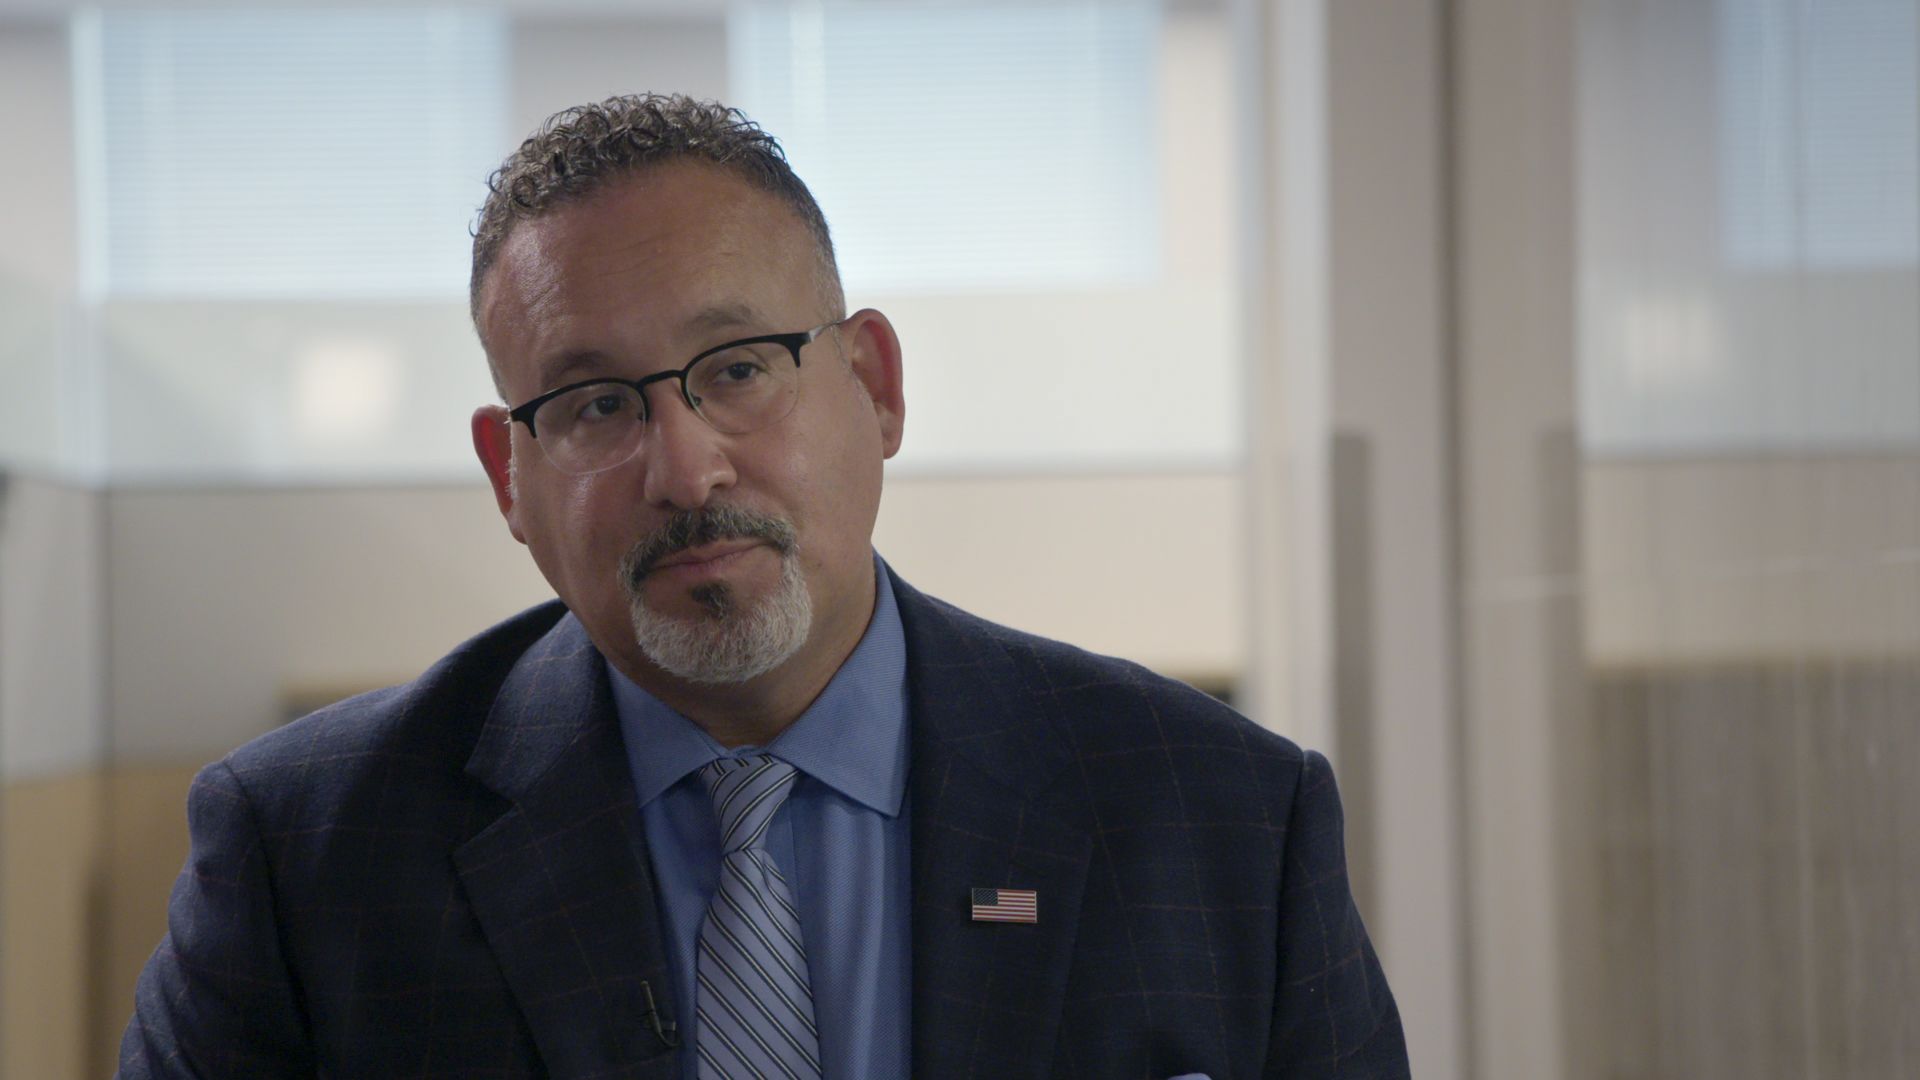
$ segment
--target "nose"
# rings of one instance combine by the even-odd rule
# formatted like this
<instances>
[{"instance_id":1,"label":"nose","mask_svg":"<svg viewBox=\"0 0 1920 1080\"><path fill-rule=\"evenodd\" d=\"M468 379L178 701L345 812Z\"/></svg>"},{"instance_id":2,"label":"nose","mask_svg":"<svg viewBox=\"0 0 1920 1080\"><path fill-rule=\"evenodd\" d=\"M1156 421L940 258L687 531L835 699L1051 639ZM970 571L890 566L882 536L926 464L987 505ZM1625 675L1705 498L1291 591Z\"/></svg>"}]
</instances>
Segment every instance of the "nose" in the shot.
<instances>
[{"instance_id":1,"label":"nose","mask_svg":"<svg viewBox=\"0 0 1920 1080\"><path fill-rule=\"evenodd\" d=\"M656 388L640 449L643 473L643 496L649 505L679 510L689 510L703 507L714 491L731 486L737 478L723 444L725 438L696 414L679 395Z\"/></svg>"}]
</instances>

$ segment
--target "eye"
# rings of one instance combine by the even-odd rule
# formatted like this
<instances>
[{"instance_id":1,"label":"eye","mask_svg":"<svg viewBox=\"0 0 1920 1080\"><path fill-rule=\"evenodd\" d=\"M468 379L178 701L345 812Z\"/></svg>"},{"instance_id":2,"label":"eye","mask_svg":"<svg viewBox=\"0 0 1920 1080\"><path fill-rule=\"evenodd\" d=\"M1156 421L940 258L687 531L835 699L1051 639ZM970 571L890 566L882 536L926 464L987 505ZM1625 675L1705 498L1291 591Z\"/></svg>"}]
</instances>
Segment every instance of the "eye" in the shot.
<instances>
[{"instance_id":1,"label":"eye","mask_svg":"<svg viewBox=\"0 0 1920 1080\"><path fill-rule=\"evenodd\" d=\"M742 383L767 374L767 367L755 358L737 358L731 360L716 373L714 381L718 383Z\"/></svg>"},{"instance_id":2,"label":"eye","mask_svg":"<svg viewBox=\"0 0 1920 1080\"><path fill-rule=\"evenodd\" d=\"M631 394L615 389L606 389L587 394L572 412L575 423L597 423L632 414L634 399Z\"/></svg>"},{"instance_id":3,"label":"eye","mask_svg":"<svg viewBox=\"0 0 1920 1080\"><path fill-rule=\"evenodd\" d=\"M620 402L617 396L609 394L599 396L591 400L582 411L581 416L588 419L609 416L619 412Z\"/></svg>"},{"instance_id":4,"label":"eye","mask_svg":"<svg viewBox=\"0 0 1920 1080\"><path fill-rule=\"evenodd\" d=\"M697 400L712 396L737 399L746 394L756 393L765 386L778 380L777 370L773 366L775 351L765 346L742 346L712 355L701 362L689 376L689 391Z\"/></svg>"}]
</instances>

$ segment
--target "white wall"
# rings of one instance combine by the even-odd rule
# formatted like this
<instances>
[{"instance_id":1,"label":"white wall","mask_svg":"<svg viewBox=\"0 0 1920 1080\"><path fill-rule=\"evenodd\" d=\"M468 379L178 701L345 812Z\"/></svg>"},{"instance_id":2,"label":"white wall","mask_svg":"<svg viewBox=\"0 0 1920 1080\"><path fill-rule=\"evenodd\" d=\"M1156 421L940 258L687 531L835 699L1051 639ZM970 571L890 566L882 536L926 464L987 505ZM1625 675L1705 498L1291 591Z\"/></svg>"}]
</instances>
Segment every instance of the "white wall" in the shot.
<instances>
[{"instance_id":1,"label":"white wall","mask_svg":"<svg viewBox=\"0 0 1920 1080\"><path fill-rule=\"evenodd\" d=\"M0 145L8 146L8 165L0 174L0 314L0 375L4 376L6 392L0 395L0 465L70 472L80 448L66 416L74 342L74 299L77 277L72 120L65 24L55 19L0 19Z\"/></svg>"}]
</instances>

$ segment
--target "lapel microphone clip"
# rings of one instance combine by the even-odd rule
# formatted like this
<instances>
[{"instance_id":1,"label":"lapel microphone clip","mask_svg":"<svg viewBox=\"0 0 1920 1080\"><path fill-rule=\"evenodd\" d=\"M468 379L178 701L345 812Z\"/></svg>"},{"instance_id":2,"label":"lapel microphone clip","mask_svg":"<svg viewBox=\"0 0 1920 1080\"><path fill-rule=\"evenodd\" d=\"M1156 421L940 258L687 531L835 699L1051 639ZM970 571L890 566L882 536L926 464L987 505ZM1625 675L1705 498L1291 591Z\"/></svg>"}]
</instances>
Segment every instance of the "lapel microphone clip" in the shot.
<instances>
[{"instance_id":1,"label":"lapel microphone clip","mask_svg":"<svg viewBox=\"0 0 1920 1080\"><path fill-rule=\"evenodd\" d=\"M672 1020L663 1018L657 1007L654 995L649 982L641 979L640 986L645 999L645 1016L654 1034L670 1049L678 1046L677 1026Z\"/></svg>"}]
</instances>

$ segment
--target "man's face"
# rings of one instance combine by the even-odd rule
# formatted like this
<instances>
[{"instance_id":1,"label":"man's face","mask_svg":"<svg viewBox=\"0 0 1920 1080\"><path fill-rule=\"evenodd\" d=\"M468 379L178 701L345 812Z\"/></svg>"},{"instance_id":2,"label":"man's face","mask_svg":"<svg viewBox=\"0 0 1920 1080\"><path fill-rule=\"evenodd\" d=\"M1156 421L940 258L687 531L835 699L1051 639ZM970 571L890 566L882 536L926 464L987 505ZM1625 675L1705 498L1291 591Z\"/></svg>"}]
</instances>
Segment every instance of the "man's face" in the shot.
<instances>
[{"instance_id":1,"label":"man's face","mask_svg":"<svg viewBox=\"0 0 1920 1080\"><path fill-rule=\"evenodd\" d=\"M663 680L727 682L760 674L738 660L742 642L782 663L790 656L835 666L863 633L872 605L871 534L880 495L882 462L899 448L902 416L897 342L882 315L863 310L803 348L797 401L786 417L749 434L723 435L692 413L670 380L647 387L650 415L634 459L596 474L572 475L555 467L522 424L504 425L504 409L484 406L474 416L474 440L510 528L610 662L644 685ZM509 402L518 404L562 385L603 376L632 379L683 366L699 352L738 338L811 329L834 318L819 286L819 256L808 231L786 204L718 169L677 162L652 169L515 228L481 288L480 327ZM704 651L719 667L676 671Z\"/></svg>"}]
</instances>

